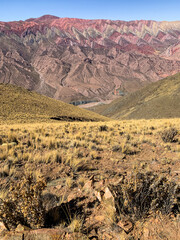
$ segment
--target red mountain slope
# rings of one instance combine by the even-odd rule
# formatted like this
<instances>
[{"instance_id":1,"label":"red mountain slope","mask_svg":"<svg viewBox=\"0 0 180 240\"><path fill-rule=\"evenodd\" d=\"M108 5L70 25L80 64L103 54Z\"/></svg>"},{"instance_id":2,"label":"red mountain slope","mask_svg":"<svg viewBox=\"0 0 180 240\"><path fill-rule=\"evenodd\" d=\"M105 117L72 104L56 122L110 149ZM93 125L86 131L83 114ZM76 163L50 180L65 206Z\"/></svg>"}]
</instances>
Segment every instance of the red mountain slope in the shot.
<instances>
[{"instance_id":1,"label":"red mountain slope","mask_svg":"<svg viewBox=\"0 0 180 240\"><path fill-rule=\"evenodd\" d=\"M54 16L47 15L36 19L29 19L25 21L13 22L0 22L0 82L7 83L13 83L47 95L55 98L67 101L111 99L115 89L119 89L123 92L131 92L149 83L180 71L179 49L180 41L180 22L133 21L127 22L122 21L100 20L90 20L63 18L59 18Z\"/></svg>"}]
</instances>

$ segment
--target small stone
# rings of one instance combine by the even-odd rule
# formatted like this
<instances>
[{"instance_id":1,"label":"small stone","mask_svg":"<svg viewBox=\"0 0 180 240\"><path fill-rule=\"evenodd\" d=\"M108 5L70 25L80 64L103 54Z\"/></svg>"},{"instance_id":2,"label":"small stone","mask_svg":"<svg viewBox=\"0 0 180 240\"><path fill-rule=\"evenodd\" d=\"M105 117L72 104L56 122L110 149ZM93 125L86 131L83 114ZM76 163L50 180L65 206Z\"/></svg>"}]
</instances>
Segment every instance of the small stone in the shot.
<instances>
[{"instance_id":1,"label":"small stone","mask_svg":"<svg viewBox=\"0 0 180 240\"><path fill-rule=\"evenodd\" d=\"M28 227L20 224L16 227L15 231L18 232L28 231L31 229Z\"/></svg>"},{"instance_id":2,"label":"small stone","mask_svg":"<svg viewBox=\"0 0 180 240\"><path fill-rule=\"evenodd\" d=\"M145 239L148 239L150 233L149 229L145 228L144 230L144 234L143 234Z\"/></svg>"},{"instance_id":3,"label":"small stone","mask_svg":"<svg viewBox=\"0 0 180 240\"><path fill-rule=\"evenodd\" d=\"M114 239L110 234L106 233L104 233L103 236L103 240L113 240Z\"/></svg>"},{"instance_id":4,"label":"small stone","mask_svg":"<svg viewBox=\"0 0 180 240\"><path fill-rule=\"evenodd\" d=\"M127 233L131 232L133 230L133 226L132 222L131 222L127 220L122 221L124 220L122 220L118 222L117 225L119 226Z\"/></svg>"},{"instance_id":5,"label":"small stone","mask_svg":"<svg viewBox=\"0 0 180 240\"><path fill-rule=\"evenodd\" d=\"M112 199L114 200L114 198L111 192L107 186L105 189L105 191L104 196L103 196L105 200Z\"/></svg>"},{"instance_id":6,"label":"small stone","mask_svg":"<svg viewBox=\"0 0 180 240\"><path fill-rule=\"evenodd\" d=\"M95 191L94 193L97 198L101 203L102 200L102 196L100 192L99 191Z\"/></svg>"},{"instance_id":7,"label":"small stone","mask_svg":"<svg viewBox=\"0 0 180 240\"><path fill-rule=\"evenodd\" d=\"M83 188L86 192L91 192L93 189L93 184L92 180L90 180L86 182Z\"/></svg>"},{"instance_id":8,"label":"small stone","mask_svg":"<svg viewBox=\"0 0 180 240\"><path fill-rule=\"evenodd\" d=\"M1 223L0 221L0 232L4 230L8 230L7 229L2 221Z\"/></svg>"},{"instance_id":9,"label":"small stone","mask_svg":"<svg viewBox=\"0 0 180 240\"><path fill-rule=\"evenodd\" d=\"M97 216L94 217L94 218L97 222L101 222L105 221L105 216L101 215Z\"/></svg>"}]
</instances>

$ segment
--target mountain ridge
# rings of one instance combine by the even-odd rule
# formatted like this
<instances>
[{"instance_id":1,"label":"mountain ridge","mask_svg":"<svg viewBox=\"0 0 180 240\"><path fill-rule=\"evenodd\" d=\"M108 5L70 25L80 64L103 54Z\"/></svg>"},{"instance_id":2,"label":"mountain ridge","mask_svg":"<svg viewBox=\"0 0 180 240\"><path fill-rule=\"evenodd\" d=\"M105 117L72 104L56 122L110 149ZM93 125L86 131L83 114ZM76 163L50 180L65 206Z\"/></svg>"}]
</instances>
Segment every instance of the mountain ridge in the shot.
<instances>
[{"instance_id":1,"label":"mountain ridge","mask_svg":"<svg viewBox=\"0 0 180 240\"><path fill-rule=\"evenodd\" d=\"M180 21L174 22L160 22L149 20L126 21L114 20L93 20L70 18L61 18L49 15L46 15L39 18L32 18L25 21L5 22L0 22L0 82L15 84L38 92L45 95L68 102L82 100L91 100L98 101L112 99L118 97L113 94L115 89L120 89L124 94L137 90L153 81L157 81L167 76L172 75L180 71Z\"/></svg>"},{"instance_id":2,"label":"mountain ridge","mask_svg":"<svg viewBox=\"0 0 180 240\"><path fill-rule=\"evenodd\" d=\"M105 116L111 117L115 119L140 119L173 118L180 118L180 73L174 75L158 81L147 86L125 97L117 99L109 104L90 108L92 110L96 112Z\"/></svg>"}]
</instances>

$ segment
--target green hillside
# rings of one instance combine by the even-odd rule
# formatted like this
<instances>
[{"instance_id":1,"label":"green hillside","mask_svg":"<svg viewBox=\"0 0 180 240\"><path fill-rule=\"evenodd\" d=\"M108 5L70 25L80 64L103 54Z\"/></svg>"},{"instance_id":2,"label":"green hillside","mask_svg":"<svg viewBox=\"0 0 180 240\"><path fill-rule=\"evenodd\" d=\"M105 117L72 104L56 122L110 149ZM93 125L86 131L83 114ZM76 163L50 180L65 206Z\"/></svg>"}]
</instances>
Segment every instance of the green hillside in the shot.
<instances>
[{"instance_id":1,"label":"green hillside","mask_svg":"<svg viewBox=\"0 0 180 240\"><path fill-rule=\"evenodd\" d=\"M115 119L135 119L168 118L180 118L180 73L174 75L161 80L157 82L151 84L142 89L135 92L125 97L120 98L107 105L98 106L90 109L96 112L105 116L111 117Z\"/></svg>"},{"instance_id":2,"label":"green hillside","mask_svg":"<svg viewBox=\"0 0 180 240\"><path fill-rule=\"evenodd\" d=\"M53 121L52 118L55 118L56 120L73 121L98 121L109 120L105 117L97 114L90 111L84 110L69 104L56 100L50 98L27 90L13 85L0 84L0 123L6 123L35 122L42 122Z\"/></svg>"}]
</instances>

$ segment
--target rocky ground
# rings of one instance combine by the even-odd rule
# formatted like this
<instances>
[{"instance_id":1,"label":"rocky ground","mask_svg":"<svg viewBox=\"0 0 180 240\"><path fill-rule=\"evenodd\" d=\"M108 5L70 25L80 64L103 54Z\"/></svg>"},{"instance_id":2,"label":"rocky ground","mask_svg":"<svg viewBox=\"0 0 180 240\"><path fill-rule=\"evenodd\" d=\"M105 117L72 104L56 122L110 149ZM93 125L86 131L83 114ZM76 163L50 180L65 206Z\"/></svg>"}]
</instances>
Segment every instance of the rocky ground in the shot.
<instances>
[{"instance_id":1,"label":"rocky ground","mask_svg":"<svg viewBox=\"0 0 180 240\"><path fill-rule=\"evenodd\" d=\"M0 205L0 239L7 240L32 240L89 239L150 239L178 239L179 233L179 195L178 189L179 181L180 123L179 119L163 120L116 121L102 123L67 123L4 125L0 125L0 187L1 191L0 196L1 200ZM28 179L29 174L34 179L31 184ZM22 217L17 219L17 211ZM42 187L41 191L33 189L39 189L38 185ZM27 196L31 197L31 201L27 200ZM9 207L10 201L14 208Z\"/></svg>"}]
</instances>

